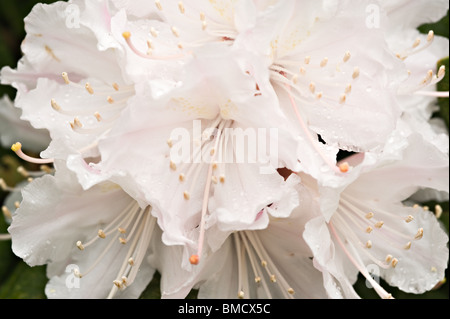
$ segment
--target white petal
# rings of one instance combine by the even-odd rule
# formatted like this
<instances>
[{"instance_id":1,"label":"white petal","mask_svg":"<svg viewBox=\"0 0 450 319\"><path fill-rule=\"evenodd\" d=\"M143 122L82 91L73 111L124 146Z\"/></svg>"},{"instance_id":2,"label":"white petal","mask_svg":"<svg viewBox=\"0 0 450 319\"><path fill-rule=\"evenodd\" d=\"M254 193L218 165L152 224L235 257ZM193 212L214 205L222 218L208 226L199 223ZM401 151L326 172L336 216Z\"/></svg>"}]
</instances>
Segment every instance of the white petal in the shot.
<instances>
[{"instance_id":1,"label":"white petal","mask_svg":"<svg viewBox=\"0 0 450 319\"><path fill-rule=\"evenodd\" d=\"M25 148L32 151L39 152L46 148L50 140L48 133L44 130L39 130L35 129L26 121L20 119L21 113L22 113L20 109L15 108L13 104L7 96L4 96L0 101L0 123L1 121L0 132L1 144L6 148L10 148L12 144L20 141Z\"/></svg>"}]
</instances>

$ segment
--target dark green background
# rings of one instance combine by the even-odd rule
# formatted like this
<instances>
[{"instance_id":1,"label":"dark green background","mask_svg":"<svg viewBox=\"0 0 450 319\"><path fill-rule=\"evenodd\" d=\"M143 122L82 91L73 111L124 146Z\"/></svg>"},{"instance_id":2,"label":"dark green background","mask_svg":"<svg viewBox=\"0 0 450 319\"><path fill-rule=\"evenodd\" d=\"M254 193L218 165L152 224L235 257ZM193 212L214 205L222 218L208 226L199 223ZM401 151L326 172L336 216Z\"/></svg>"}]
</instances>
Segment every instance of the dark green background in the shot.
<instances>
[{"instance_id":1,"label":"dark green background","mask_svg":"<svg viewBox=\"0 0 450 319\"><path fill-rule=\"evenodd\" d=\"M0 241L0 299L45 299L44 289L47 279L45 273L45 266L29 267L12 253L10 246L10 241ZM21 56L20 44L25 35L24 30L23 19L30 11L36 2L51 3L55 1L45 1L25 0L21 1L7 0L0 0L0 68L7 65L15 68L18 60ZM27 164L20 162L10 149L0 149L0 175L12 186L23 178L16 171L17 166ZM439 288L422 295L406 294L386 285L382 281L382 285L398 299L449 299L449 288L448 281ZM420 30L425 33L432 29L439 35L448 37L449 31L448 12L446 17L436 24L422 26ZM157 274L153 281L140 298L154 299L160 297L159 288L159 278ZM361 278L355 286L362 297L370 299L378 297L374 291L366 288L365 281ZM448 127L449 110L448 99L440 99L441 111L435 115L445 118ZM445 209L441 218L448 231L449 222L448 203L441 203ZM0 97L7 93L14 100L15 91L11 87L0 85ZM7 226L4 220L0 215L0 233L5 233ZM448 74L445 81L440 82L440 90L448 90ZM0 203L7 194L0 190ZM194 290L187 298L196 298ZM445 63L449 71L448 58L440 63ZM431 208L436 203L427 203Z\"/></svg>"}]
</instances>

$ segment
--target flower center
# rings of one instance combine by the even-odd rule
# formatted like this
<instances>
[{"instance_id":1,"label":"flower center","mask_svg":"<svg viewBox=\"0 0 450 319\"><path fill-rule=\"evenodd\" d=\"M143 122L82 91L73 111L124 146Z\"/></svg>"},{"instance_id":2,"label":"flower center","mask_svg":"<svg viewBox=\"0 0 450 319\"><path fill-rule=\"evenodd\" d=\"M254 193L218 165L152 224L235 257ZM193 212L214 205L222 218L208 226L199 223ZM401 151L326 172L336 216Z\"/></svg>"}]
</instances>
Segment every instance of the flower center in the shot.
<instances>
[{"instance_id":1,"label":"flower center","mask_svg":"<svg viewBox=\"0 0 450 319\"><path fill-rule=\"evenodd\" d=\"M228 141L227 134L223 134L224 130L232 125L233 120L224 120L219 116L214 120L212 120L209 127L202 132L199 137L195 132L192 139L187 140L189 144L187 148L189 151L191 144L195 145L193 152L186 152L182 158L176 162L171 158L168 167L174 173L178 174L178 182L187 186L182 195L184 200L190 200L192 194L198 186L197 181L204 171L205 164L209 165L205 182L201 213L197 254L191 256L189 261L193 264L198 264L202 253L205 231L205 222L208 209L208 203L212 184L223 184L226 180L224 164L227 157ZM176 143L170 138L167 143L172 152L174 149L179 147L179 143L183 148L183 140Z\"/></svg>"}]
</instances>

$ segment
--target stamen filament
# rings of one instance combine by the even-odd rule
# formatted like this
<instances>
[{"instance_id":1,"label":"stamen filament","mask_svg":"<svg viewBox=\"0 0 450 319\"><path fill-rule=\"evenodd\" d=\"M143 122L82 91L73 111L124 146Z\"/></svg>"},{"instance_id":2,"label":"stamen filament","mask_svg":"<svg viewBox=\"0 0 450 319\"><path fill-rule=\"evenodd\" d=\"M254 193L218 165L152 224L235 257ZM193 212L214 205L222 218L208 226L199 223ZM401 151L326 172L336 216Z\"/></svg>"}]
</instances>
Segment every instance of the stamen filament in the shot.
<instances>
[{"instance_id":1,"label":"stamen filament","mask_svg":"<svg viewBox=\"0 0 450 319\"><path fill-rule=\"evenodd\" d=\"M134 45L131 41L131 33L127 31L122 34L126 42L131 50L137 55L143 58L153 60L176 60L181 59L191 54L190 52L186 52L186 54L178 54L163 56L157 56L145 54L139 51Z\"/></svg>"},{"instance_id":2,"label":"stamen filament","mask_svg":"<svg viewBox=\"0 0 450 319\"><path fill-rule=\"evenodd\" d=\"M336 239L339 245L352 263L374 288L378 295L384 299L388 298L392 298L391 294L390 294L382 287L377 283L363 266L358 262L355 259L345 246L344 244L338 235L336 231L332 222L330 221L328 225L331 231L331 232Z\"/></svg>"}]
</instances>

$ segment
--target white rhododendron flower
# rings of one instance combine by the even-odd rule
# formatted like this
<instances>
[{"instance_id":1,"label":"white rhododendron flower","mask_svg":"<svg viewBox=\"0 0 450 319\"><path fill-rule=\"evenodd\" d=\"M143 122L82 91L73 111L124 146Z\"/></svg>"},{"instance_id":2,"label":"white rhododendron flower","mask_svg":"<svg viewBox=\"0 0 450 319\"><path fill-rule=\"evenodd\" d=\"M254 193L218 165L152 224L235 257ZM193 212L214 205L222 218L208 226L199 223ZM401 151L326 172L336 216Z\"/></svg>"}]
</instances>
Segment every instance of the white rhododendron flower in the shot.
<instances>
[{"instance_id":1,"label":"white rhododendron flower","mask_svg":"<svg viewBox=\"0 0 450 319\"><path fill-rule=\"evenodd\" d=\"M327 298L320 272L313 265L311 251L302 237L305 224L314 214L314 201L297 176L291 175L287 182L300 193L298 197L290 196L272 204L266 210L277 211L292 212L289 217L281 218L270 217L268 225L265 229L228 232L225 242L221 241L217 250L208 252L199 265L192 269L186 269L181 272L176 268L178 263L173 263L173 256L177 254L180 261L186 259L182 250L176 246L164 249L154 254L152 258L162 274L162 295L167 298L183 298L193 287L199 289L198 298L301 298L308 299ZM217 241L217 237L210 236L211 240ZM209 232L218 233L217 228Z\"/></svg>"},{"instance_id":2,"label":"white rhododendron flower","mask_svg":"<svg viewBox=\"0 0 450 319\"><path fill-rule=\"evenodd\" d=\"M41 171L19 169L32 183L14 188L1 179L0 188L13 192L2 210L12 216L8 234L0 239L12 239L12 251L32 266L46 264L49 281L45 290L49 298L138 298L157 271L161 276L161 297L184 298L195 288L199 298L359 298L353 286L360 272L383 298L393 297L373 279L368 269L375 264L385 282L407 292L424 293L443 279L448 259L448 236L433 213L408 205L419 198L448 199L448 130L437 117L437 97L448 97L448 92L437 92L436 85L445 77L445 67L436 64L448 54L448 38L417 31L422 24L439 20L448 11L448 3L437 0L430 5L427 1L285 0L216 0L152 1L136 0L72 0L36 5L25 20L26 37L22 45L23 55L16 68L3 67L0 81L18 90L14 101L4 98L0 103L1 138L21 159L41 166ZM22 149L40 153L40 159L28 155Z\"/></svg>"},{"instance_id":3,"label":"white rhododendron flower","mask_svg":"<svg viewBox=\"0 0 450 319\"><path fill-rule=\"evenodd\" d=\"M51 278L46 287L46 293L49 298L103 298L115 296L137 298L153 277L154 268L147 262L152 240L162 243L154 231L157 227L156 220L151 214L151 207L140 208L136 201L127 194L115 183L107 182L97 185L86 191L74 181L75 175L62 166L57 165L56 176L46 176L36 179L23 189L23 199L19 208L14 213L9 231L13 239L12 250L31 266L47 264L47 274ZM71 282L73 286L67 285L68 273L72 276Z\"/></svg>"},{"instance_id":4,"label":"white rhododendron flower","mask_svg":"<svg viewBox=\"0 0 450 319\"><path fill-rule=\"evenodd\" d=\"M386 152L385 158L378 161L363 158L359 155L355 155L348 161L361 161L366 162L365 166L355 179L337 191L337 196L327 196L328 201L335 199L333 203L322 205L322 215L312 219L306 224L305 239L313 251L315 263L323 272L327 290L333 295L353 298L357 296L352 287L358 272L365 276L382 298L392 297L369 275L370 264L378 268L380 276L390 284L407 292L422 293L434 287L443 277L448 261L448 236L432 212L416 205L412 207L405 206L403 202L420 189L427 188L448 193L448 175L449 163L448 156L415 134L408 138L409 144L396 154ZM307 182L313 191L320 192L315 181ZM322 196L331 194L322 191Z\"/></svg>"}]
</instances>

